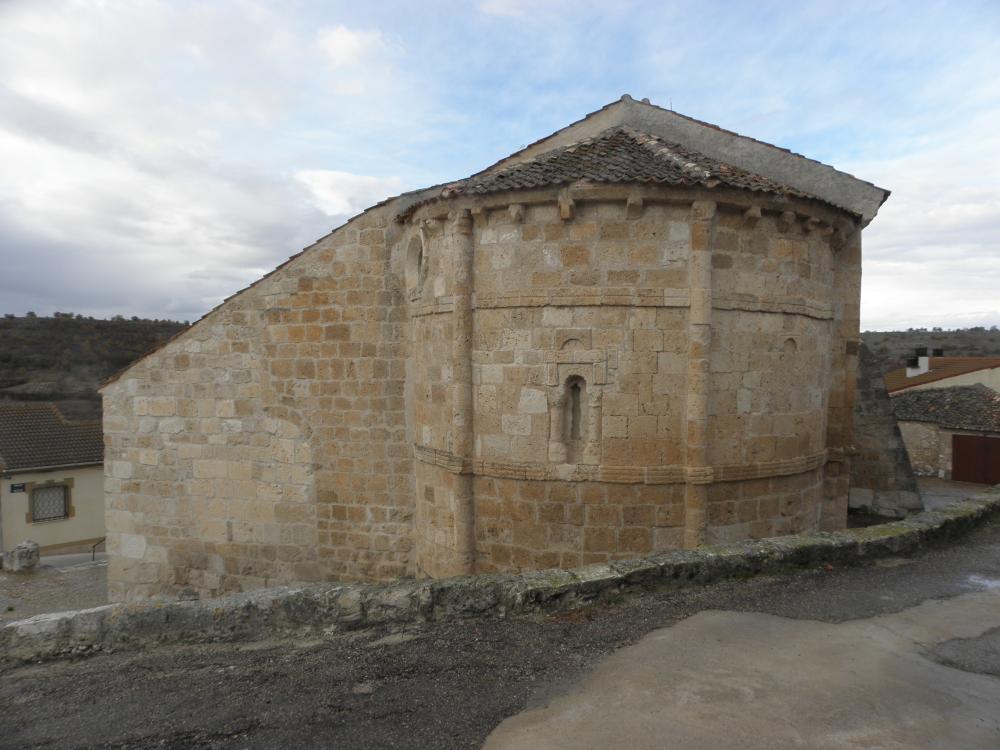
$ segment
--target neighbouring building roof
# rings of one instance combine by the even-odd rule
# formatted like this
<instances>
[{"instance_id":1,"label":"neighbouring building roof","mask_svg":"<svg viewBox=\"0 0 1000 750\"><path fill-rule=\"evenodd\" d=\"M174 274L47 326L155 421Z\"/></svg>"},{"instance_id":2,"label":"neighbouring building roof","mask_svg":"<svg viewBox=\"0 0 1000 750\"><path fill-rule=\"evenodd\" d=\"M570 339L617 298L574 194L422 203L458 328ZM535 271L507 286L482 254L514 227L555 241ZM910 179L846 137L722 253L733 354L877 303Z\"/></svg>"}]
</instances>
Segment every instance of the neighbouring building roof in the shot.
<instances>
[{"instance_id":1,"label":"neighbouring building roof","mask_svg":"<svg viewBox=\"0 0 1000 750\"><path fill-rule=\"evenodd\" d=\"M895 415L898 421L910 421L931 422L947 428L992 432L1000 432L1000 393L984 385L976 385L906 391L891 398Z\"/></svg>"},{"instance_id":2,"label":"neighbouring building roof","mask_svg":"<svg viewBox=\"0 0 1000 750\"><path fill-rule=\"evenodd\" d=\"M63 466L96 465L103 463L103 431L100 421L86 422L74 422L65 419L54 404L48 403L20 403L0 402L0 468L6 472L48 468Z\"/></svg>"},{"instance_id":3,"label":"neighbouring building roof","mask_svg":"<svg viewBox=\"0 0 1000 750\"><path fill-rule=\"evenodd\" d=\"M925 373L911 377L907 377L905 368L895 369L886 374L884 378L887 389L890 393L912 387L978 371L1000 367L1000 357L930 357L929 362L929 369Z\"/></svg>"},{"instance_id":4,"label":"neighbouring building roof","mask_svg":"<svg viewBox=\"0 0 1000 750\"><path fill-rule=\"evenodd\" d=\"M713 187L720 184L742 189L823 200L768 178L711 158L695 150L628 127L617 126L575 143L546 152L532 159L475 176L451 186L451 194L486 194L504 191L567 184L583 179L600 183L651 183L675 185Z\"/></svg>"}]
</instances>

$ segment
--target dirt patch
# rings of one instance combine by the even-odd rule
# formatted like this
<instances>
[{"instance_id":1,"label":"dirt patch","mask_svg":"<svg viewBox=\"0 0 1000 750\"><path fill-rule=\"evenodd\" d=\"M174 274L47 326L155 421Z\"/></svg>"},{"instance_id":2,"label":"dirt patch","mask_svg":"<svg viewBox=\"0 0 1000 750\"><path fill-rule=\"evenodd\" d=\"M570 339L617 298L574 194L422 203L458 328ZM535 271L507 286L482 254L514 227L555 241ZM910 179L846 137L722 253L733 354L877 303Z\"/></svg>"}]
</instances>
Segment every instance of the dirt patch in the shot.
<instances>
[{"instance_id":1,"label":"dirt patch","mask_svg":"<svg viewBox=\"0 0 1000 750\"><path fill-rule=\"evenodd\" d=\"M0 623L23 619L41 613L90 608L107 604L107 568L105 562L95 562L60 568L44 564L31 573L10 573L0 570Z\"/></svg>"}]
</instances>

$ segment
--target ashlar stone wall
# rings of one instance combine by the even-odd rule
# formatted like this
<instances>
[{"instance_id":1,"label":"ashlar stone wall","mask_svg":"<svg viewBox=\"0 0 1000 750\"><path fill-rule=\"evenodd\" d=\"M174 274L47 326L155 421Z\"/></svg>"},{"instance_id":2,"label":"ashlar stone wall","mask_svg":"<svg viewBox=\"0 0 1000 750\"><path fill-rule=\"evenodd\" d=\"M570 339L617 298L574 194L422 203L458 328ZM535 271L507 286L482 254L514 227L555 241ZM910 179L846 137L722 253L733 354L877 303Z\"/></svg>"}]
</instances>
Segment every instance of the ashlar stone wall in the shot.
<instances>
[{"instance_id":1,"label":"ashlar stone wall","mask_svg":"<svg viewBox=\"0 0 1000 750\"><path fill-rule=\"evenodd\" d=\"M647 551L844 526L847 502L846 467L858 326L859 236L855 225L815 206L764 208L743 194L585 186L578 191L531 191L498 198L439 202L417 209L408 219L414 250L407 288L413 340L413 402L417 509L415 537L417 571L432 575L582 564L631 557ZM471 376L460 371L471 360Z\"/></svg>"},{"instance_id":2,"label":"ashlar stone wall","mask_svg":"<svg viewBox=\"0 0 1000 750\"><path fill-rule=\"evenodd\" d=\"M860 234L856 218L817 201L768 196L735 189L583 184L482 197L450 197L437 191L392 200L354 219L226 303L104 388L110 593L113 600L213 595L277 584L566 567L638 556L655 551L845 525L858 333Z\"/></svg>"},{"instance_id":3,"label":"ashlar stone wall","mask_svg":"<svg viewBox=\"0 0 1000 750\"><path fill-rule=\"evenodd\" d=\"M217 594L272 585L336 578L389 578L410 573L413 504L412 453L406 436L404 406L406 324L400 285L389 269L385 212L375 209L349 223L221 306L172 342L140 362L104 389L109 586L111 600Z\"/></svg>"}]
</instances>

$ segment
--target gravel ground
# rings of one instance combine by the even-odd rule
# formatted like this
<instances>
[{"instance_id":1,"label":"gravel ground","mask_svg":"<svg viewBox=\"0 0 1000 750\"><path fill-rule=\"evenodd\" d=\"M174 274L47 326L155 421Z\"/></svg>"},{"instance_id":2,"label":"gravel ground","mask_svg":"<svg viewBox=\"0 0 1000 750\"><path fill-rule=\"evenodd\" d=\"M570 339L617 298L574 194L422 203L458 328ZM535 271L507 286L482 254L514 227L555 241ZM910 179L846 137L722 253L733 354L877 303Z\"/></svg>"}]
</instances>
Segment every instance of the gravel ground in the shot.
<instances>
[{"instance_id":1,"label":"gravel ground","mask_svg":"<svg viewBox=\"0 0 1000 750\"><path fill-rule=\"evenodd\" d=\"M280 746L355 748L475 748L502 719L528 707L539 706L563 692L600 658L654 630L706 609L765 612L790 618L840 622L904 609L931 598L944 598L1000 584L1000 522L993 522L950 547L934 549L914 558L896 558L859 568L822 569L628 598L615 604L563 615L540 618L430 624L407 632L337 635L321 642L169 647L138 654L109 654L78 661L29 666L6 674L0 682L0 748L269 748ZM937 656L957 664L965 657L960 643Z\"/></svg>"},{"instance_id":2,"label":"gravel ground","mask_svg":"<svg viewBox=\"0 0 1000 750\"><path fill-rule=\"evenodd\" d=\"M30 573L6 573L0 569L0 623L22 619L41 613L96 607L108 603L107 592L107 571L106 562L84 563L77 565L62 566L42 565Z\"/></svg>"}]
</instances>

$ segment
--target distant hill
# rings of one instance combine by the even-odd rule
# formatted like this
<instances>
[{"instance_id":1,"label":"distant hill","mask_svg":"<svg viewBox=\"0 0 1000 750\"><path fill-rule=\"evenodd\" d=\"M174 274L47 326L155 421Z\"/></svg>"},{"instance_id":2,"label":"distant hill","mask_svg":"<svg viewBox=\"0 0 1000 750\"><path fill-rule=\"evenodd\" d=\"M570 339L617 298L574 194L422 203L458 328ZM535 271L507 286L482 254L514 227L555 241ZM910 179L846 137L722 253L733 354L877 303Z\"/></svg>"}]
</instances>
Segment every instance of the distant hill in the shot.
<instances>
[{"instance_id":1,"label":"distant hill","mask_svg":"<svg viewBox=\"0 0 1000 750\"><path fill-rule=\"evenodd\" d=\"M8 315L0 319L0 399L19 401L53 401L68 419L100 419L101 403L97 389L100 383L186 327L187 323L165 320L126 319L120 316L110 320L95 319L67 313L55 313L54 317L18 316Z\"/></svg>"},{"instance_id":2,"label":"distant hill","mask_svg":"<svg viewBox=\"0 0 1000 750\"><path fill-rule=\"evenodd\" d=\"M942 348L946 356L1000 356L1000 331L995 326L989 329L982 327L975 327L967 329L946 330L934 329L910 329L906 331L885 332L881 331L864 331L861 337L877 358L882 373L905 365L908 358L912 357L916 348L924 346L929 349Z\"/></svg>"}]
</instances>

